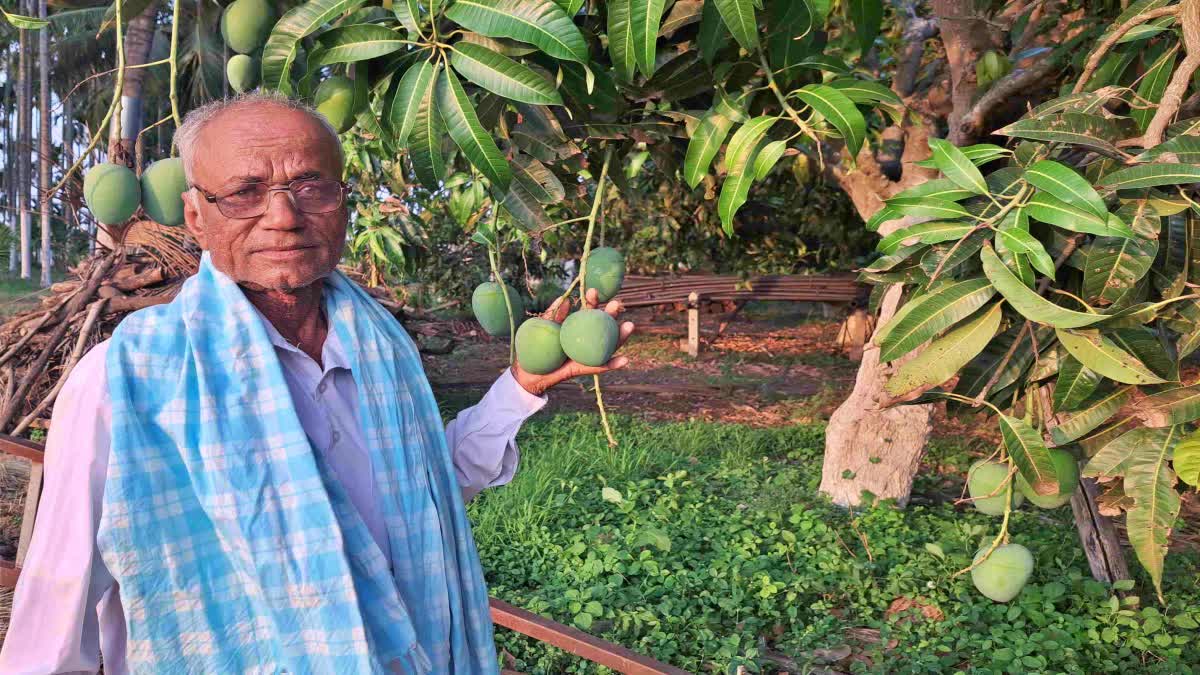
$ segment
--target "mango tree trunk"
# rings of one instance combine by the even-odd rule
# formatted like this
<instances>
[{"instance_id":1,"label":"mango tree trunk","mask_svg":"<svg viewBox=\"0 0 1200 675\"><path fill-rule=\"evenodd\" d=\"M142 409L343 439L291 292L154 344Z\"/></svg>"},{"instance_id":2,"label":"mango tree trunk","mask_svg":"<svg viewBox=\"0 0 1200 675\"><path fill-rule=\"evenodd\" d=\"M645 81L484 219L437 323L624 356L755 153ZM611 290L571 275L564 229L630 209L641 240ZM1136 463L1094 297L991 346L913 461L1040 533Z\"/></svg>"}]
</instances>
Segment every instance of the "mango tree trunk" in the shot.
<instances>
[{"instance_id":1,"label":"mango tree trunk","mask_svg":"<svg viewBox=\"0 0 1200 675\"><path fill-rule=\"evenodd\" d=\"M32 178L32 172L30 163L32 147L32 129L31 124L32 104L31 67L33 42L28 34L29 30L20 30L20 40L19 87L21 94L18 113L20 139L18 145L19 155L18 159L20 215L19 234L20 277L24 279L31 278L30 240L31 220L30 203L30 193ZM15 270L18 256L14 255L10 261L10 270ZM23 12L28 13L28 3L21 7Z\"/></svg>"}]
</instances>

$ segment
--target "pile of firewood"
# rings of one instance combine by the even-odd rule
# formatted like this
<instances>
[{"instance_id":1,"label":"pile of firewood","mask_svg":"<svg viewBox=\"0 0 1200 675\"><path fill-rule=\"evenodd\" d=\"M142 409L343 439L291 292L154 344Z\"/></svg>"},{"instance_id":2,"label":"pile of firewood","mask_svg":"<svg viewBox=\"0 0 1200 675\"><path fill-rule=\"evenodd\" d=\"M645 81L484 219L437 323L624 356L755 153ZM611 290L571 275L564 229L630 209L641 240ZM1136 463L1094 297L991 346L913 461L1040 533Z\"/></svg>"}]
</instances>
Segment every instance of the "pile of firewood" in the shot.
<instances>
[{"instance_id":1,"label":"pile of firewood","mask_svg":"<svg viewBox=\"0 0 1200 675\"><path fill-rule=\"evenodd\" d=\"M183 228L168 228L149 221L134 223L124 232L123 243L112 250L101 250L69 270L71 279L54 284L38 309L18 314L0 326L0 433L23 436L29 429L47 428L53 403L72 368L90 348L109 337L123 318L132 311L172 301L184 281L197 271L201 250ZM403 322L407 311L386 288L368 288L363 273L341 268Z\"/></svg>"}]
</instances>

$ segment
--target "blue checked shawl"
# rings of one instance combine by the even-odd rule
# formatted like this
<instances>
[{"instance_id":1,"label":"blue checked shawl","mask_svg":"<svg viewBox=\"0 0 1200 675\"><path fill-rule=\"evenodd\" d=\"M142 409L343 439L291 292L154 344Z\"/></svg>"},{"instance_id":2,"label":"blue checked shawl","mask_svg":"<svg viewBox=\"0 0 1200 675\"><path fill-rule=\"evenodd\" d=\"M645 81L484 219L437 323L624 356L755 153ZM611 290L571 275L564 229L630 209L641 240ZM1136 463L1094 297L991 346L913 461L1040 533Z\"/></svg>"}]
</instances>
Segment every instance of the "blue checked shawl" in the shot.
<instances>
[{"instance_id":1,"label":"blue checked shawl","mask_svg":"<svg viewBox=\"0 0 1200 675\"><path fill-rule=\"evenodd\" d=\"M112 407L112 441L97 542L104 561L118 584L127 627L127 662L132 673L497 673L497 663L485 583L446 443L443 424L413 343L395 319L339 271L325 280L325 307L331 328L349 351L360 402L360 413L387 528L394 572L340 485L331 478L302 429L266 329L237 285L203 254L198 274L186 281L174 302L131 313L114 332L106 366Z\"/></svg>"}]
</instances>

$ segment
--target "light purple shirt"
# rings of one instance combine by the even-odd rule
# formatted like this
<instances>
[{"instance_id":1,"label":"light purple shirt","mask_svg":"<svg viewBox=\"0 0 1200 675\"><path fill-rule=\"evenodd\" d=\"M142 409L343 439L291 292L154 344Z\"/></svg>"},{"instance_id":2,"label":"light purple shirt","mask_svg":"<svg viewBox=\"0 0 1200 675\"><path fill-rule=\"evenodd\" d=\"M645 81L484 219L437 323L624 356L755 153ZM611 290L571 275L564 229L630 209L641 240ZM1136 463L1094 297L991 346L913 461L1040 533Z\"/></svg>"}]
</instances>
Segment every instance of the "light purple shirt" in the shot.
<instances>
[{"instance_id":1,"label":"light purple shirt","mask_svg":"<svg viewBox=\"0 0 1200 675\"><path fill-rule=\"evenodd\" d=\"M111 404L107 391L106 362L108 340L89 350L70 374L56 402L46 445L44 487L35 528L16 590L8 633L0 653L0 673L7 675L45 675L51 673L97 673L102 651L106 675L125 675L125 620L116 583L101 559L96 544L110 446ZM313 446L343 486L385 555L390 554L367 451L357 416L357 391L346 353L331 330L322 349L322 366L291 344L264 318L264 323L279 358L300 422ZM463 411L447 425L446 435L464 500L469 500L482 489L507 483L513 477L520 455L514 439L524 420L545 405L546 399L527 392L506 370L477 405Z\"/></svg>"}]
</instances>

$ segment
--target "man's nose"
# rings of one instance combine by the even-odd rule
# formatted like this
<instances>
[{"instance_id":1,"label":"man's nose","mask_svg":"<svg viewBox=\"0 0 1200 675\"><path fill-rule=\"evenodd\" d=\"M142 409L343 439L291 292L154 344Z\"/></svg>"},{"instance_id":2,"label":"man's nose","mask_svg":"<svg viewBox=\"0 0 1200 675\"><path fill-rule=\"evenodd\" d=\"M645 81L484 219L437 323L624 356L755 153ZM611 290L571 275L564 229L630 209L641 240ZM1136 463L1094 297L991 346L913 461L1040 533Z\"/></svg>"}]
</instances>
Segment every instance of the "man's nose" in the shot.
<instances>
[{"instance_id":1,"label":"man's nose","mask_svg":"<svg viewBox=\"0 0 1200 675\"><path fill-rule=\"evenodd\" d=\"M269 193L267 208L260 221L261 225L276 229L292 229L301 225L302 217L292 200L290 193L286 190L276 190Z\"/></svg>"}]
</instances>

